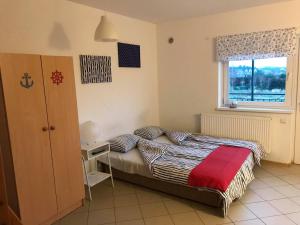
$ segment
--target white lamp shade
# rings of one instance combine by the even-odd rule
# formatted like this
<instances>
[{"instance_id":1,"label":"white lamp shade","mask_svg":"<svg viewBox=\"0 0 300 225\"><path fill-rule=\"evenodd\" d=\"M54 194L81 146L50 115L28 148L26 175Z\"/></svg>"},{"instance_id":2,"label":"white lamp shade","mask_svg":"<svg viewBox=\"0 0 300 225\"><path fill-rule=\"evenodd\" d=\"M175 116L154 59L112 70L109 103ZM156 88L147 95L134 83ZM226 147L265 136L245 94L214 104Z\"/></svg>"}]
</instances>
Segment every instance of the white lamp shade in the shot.
<instances>
[{"instance_id":1,"label":"white lamp shade","mask_svg":"<svg viewBox=\"0 0 300 225\"><path fill-rule=\"evenodd\" d=\"M90 121L88 121L80 125L80 136L81 144L90 145L91 145L97 141L101 135L101 129L99 125L94 122Z\"/></svg>"},{"instance_id":2,"label":"white lamp shade","mask_svg":"<svg viewBox=\"0 0 300 225\"><path fill-rule=\"evenodd\" d=\"M101 20L96 30L94 39L96 40L94 41L110 42L114 42L118 40L118 36L114 26L111 22L109 22L106 16L103 16L102 15Z\"/></svg>"}]
</instances>

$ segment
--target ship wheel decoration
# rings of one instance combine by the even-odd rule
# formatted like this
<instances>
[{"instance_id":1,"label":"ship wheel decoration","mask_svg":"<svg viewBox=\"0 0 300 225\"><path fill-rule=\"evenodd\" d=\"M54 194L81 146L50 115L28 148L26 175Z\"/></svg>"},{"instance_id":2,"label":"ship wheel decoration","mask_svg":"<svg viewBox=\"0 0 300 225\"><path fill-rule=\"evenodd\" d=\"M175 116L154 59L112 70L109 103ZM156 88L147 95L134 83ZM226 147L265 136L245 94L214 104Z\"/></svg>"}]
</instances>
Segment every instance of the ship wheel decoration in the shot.
<instances>
[{"instance_id":1,"label":"ship wheel decoration","mask_svg":"<svg viewBox=\"0 0 300 225\"><path fill-rule=\"evenodd\" d=\"M56 70L55 72L52 72L52 74L51 78L53 83L58 85L62 83L63 82L63 78L64 78L61 72L60 72Z\"/></svg>"}]
</instances>

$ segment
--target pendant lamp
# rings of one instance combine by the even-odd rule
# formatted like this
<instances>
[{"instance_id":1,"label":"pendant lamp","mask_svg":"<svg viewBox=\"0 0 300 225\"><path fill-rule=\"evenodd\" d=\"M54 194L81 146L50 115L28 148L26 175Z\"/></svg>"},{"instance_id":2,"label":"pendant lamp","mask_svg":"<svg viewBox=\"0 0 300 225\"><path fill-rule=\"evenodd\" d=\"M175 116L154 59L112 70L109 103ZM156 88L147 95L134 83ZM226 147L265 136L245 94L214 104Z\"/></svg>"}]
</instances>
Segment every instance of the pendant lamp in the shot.
<instances>
[{"instance_id":1,"label":"pendant lamp","mask_svg":"<svg viewBox=\"0 0 300 225\"><path fill-rule=\"evenodd\" d=\"M96 30L94 39L98 42L114 42L118 40L118 36L114 26L107 18L106 16L102 16L101 19L101 20Z\"/></svg>"}]
</instances>

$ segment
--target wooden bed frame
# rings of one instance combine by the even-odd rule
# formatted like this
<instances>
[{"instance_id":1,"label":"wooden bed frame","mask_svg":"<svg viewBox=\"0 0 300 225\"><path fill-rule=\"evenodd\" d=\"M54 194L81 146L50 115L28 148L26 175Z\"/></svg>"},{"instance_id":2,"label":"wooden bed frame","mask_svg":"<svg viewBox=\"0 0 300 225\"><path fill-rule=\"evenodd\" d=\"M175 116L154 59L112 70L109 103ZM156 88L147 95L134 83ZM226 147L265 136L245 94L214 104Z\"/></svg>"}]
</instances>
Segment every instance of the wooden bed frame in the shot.
<instances>
[{"instance_id":1,"label":"wooden bed frame","mask_svg":"<svg viewBox=\"0 0 300 225\"><path fill-rule=\"evenodd\" d=\"M150 189L162 192L186 199L192 200L196 202L215 207L219 209L220 216L224 217L223 210L223 199L220 194L213 192L205 191L190 187L172 183L167 182L152 178L145 177L140 175L126 173L116 169L112 168L113 177L121 180L142 186L146 187ZM110 171L107 165L98 161L101 167L104 172Z\"/></svg>"}]
</instances>

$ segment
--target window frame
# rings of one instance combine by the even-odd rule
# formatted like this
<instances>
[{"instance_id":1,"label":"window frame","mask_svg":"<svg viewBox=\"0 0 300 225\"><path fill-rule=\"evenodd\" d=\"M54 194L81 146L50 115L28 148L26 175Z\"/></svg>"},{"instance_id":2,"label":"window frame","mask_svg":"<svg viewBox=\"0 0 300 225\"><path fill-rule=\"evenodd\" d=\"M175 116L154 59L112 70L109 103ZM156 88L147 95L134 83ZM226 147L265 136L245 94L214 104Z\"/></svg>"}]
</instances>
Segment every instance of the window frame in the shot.
<instances>
[{"instance_id":1,"label":"window frame","mask_svg":"<svg viewBox=\"0 0 300 225\"><path fill-rule=\"evenodd\" d=\"M238 101L238 107L248 108L252 108L265 109L263 108L272 109L272 108L279 109L292 109L294 104L293 105L293 100L294 84L295 84L294 80L297 74L297 59L296 55L291 57L287 57L287 68L286 85L286 89L285 102L268 102L242 101ZM229 61L227 62L220 62L219 69L220 80L219 93L220 91L219 98L219 102L218 107L226 107L227 103L230 101L228 97L228 90L229 86L228 79Z\"/></svg>"}]
</instances>

